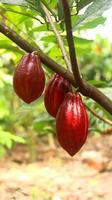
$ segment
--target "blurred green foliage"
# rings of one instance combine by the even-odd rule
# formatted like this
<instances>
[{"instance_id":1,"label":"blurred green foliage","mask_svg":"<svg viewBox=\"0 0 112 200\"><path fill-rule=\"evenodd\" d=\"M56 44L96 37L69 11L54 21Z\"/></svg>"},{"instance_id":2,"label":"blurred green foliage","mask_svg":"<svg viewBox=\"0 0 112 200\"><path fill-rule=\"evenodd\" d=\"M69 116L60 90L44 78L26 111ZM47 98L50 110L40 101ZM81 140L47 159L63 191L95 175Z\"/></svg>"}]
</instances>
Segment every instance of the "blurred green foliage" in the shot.
<instances>
[{"instance_id":1,"label":"blurred green foliage","mask_svg":"<svg viewBox=\"0 0 112 200\"><path fill-rule=\"evenodd\" d=\"M43 101L43 95L36 101L30 105L27 105L20 100L14 93L12 86L12 78L14 70L21 57L25 53L19 47L7 38L4 35L0 34L0 155L3 155L6 148L10 149L16 142L25 143L27 142L27 136L26 132L31 130L36 133L37 136L41 136L49 134L55 134L55 120L46 112ZM89 29L93 29L100 24L104 25L106 18L96 15L96 18L93 11L93 19L86 10L84 14L84 19L82 15L72 15L72 21L76 35L74 38L76 49L77 56L82 76L89 82L97 87L103 91L106 95L112 99L112 92L110 91L112 86L112 46L108 40L97 35L95 41L88 39L85 33L85 37L82 37L82 31L83 33ZM48 23L46 24L46 20L43 11L41 7L38 8L39 4L37 3L35 8L35 5L26 7L2 4L0 4L0 20L3 20L6 24L12 28L24 38L28 41L35 46L37 45L42 48L45 53L64 66L65 66L64 61L62 57L61 51L58 46L56 39ZM102 121L93 116L89 111L89 128L90 132L98 134L103 132L110 127ZM111 120L111 116L102 108L97 104L90 99L84 97L84 102L92 109L97 113L104 118L107 118ZM49 1L49 8L53 12L54 18L62 19L63 17L62 7L59 3L61 1ZM63 22L59 23L54 22L58 30L64 41L66 50L68 51L67 43L66 38ZM53 72L44 65L44 69L46 74L46 85ZM79 6L77 4L78 12L85 6L81 0ZM76 11L76 4L72 10L74 14ZM74 5L74 0L70 1L71 6ZM58 2L58 10L57 12L56 6ZM97 1L95 5L98 10ZM104 11L104 4L101 10ZM89 6L89 10L91 11L92 7ZM93 1L88 1L87 5L88 4Z\"/></svg>"}]
</instances>

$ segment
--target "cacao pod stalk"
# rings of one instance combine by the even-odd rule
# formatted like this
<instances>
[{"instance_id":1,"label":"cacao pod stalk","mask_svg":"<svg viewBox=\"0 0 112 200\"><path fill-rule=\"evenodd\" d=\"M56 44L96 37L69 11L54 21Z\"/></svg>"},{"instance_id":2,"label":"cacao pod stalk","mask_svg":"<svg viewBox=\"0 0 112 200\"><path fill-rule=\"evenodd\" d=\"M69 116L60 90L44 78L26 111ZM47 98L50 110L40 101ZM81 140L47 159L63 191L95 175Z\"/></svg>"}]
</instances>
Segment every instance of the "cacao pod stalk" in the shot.
<instances>
[{"instance_id":1,"label":"cacao pod stalk","mask_svg":"<svg viewBox=\"0 0 112 200\"><path fill-rule=\"evenodd\" d=\"M44 102L47 112L54 117L56 117L57 112L59 108L59 107L64 99L66 93L70 91L70 83L62 77L60 75L56 74L50 79L50 80L46 89L45 92L44 98Z\"/></svg>"},{"instance_id":2,"label":"cacao pod stalk","mask_svg":"<svg viewBox=\"0 0 112 200\"><path fill-rule=\"evenodd\" d=\"M57 137L60 144L71 156L75 155L80 149L85 142L87 137L88 131L88 118L87 114L86 109L82 101L82 99L79 93L74 94L69 92L65 96L65 98L58 111L56 118L56 123Z\"/></svg>"},{"instance_id":3,"label":"cacao pod stalk","mask_svg":"<svg viewBox=\"0 0 112 200\"><path fill-rule=\"evenodd\" d=\"M45 83L45 75L43 69L42 69L40 60L39 56L34 54L34 51L33 53L29 53L23 56L15 71L13 78L13 86L16 93L23 101L29 104L30 103L37 99L39 97L40 97L44 89Z\"/></svg>"}]
</instances>

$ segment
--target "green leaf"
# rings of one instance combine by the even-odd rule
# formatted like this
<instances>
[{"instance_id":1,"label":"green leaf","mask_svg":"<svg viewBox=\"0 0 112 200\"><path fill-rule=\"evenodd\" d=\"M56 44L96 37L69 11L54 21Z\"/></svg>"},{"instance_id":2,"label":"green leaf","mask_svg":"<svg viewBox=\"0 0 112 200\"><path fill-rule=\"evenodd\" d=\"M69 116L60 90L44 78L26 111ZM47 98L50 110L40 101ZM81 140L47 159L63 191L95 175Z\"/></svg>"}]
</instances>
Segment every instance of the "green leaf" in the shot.
<instances>
[{"instance_id":1,"label":"green leaf","mask_svg":"<svg viewBox=\"0 0 112 200\"><path fill-rule=\"evenodd\" d=\"M6 99L4 95L0 95L0 119L1 119L9 115L9 112L8 107L6 103L7 103L6 100Z\"/></svg>"},{"instance_id":2,"label":"green leaf","mask_svg":"<svg viewBox=\"0 0 112 200\"><path fill-rule=\"evenodd\" d=\"M57 7L57 9L58 19L63 22L60 23L60 27L63 31L64 29L64 25L63 21L64 17L64 13L62 3L60 0L58 0Z\"/></svg>"},{"instance_id":3,"label":"green leaf","mask_svg":"<svg viewBox=\"0 0 112 200\"><path fill-rule=\"evenodd\" d=\"M0 144L5 146L10 149L12 147L13 143L14 142L23 143L24 145L25 141L24 138L23 138L19 136L17 136L9 132L2 129L2 127L0 127Z\"/></svg>"},{"instance_id":4,"label":"green leaf","mask_svg":"<svg viewBox=\"0 0 112 200\"><path fill-rule=\"evenodd\" d=\"M15 9L10 8L13 6L7 5L3 6L3 5L4 4L0 5L0 9L1 11L10 12L17 14L26 16L27 18L26 19L29 17L34 19L37 20L39 19L37 18L32 14L30 13L28 9L24 12L24 6L23 8L22 6L23 10L22 9L20 10L18 9L19 7L19 5L17 9L17 7L17 5Z\"/></svg>"},{"instance_id":5,"label":"green leaf","mask_svg":"<svg viewBox=\"0 0 112 200\"><path fill-rule=\"evenodd\" d=\"M81 45L85 44L83 45L88 44L92 44L90 43L94 41L93 40L89 40L84 38L78 37L74 37L74 40L77 45L81 44Z\"/></svg>"},{"instance_id":6,"label":"green leaf","mask_svg":"<svg viewBox=\"0 0 112 200\"><path fill-rule=\"evenodd\" d=\"M35 32L42 32L43 31L44 32L48 30L46 25L43 25L39 26L32 28L32 31Z\"/></svg>"},{"instance_id":7,"label":"green leaf","mask_svg":"<svg viewBox=\"0 0 112 200\"><path fill-rule=\"evenodd\" d=\"M93 21L88 22L79 28L82 29L90 29L94 28L99 25L102 24L104 24L106 20L106 18L104 17L98 17L98 18L91 20Z\"/></svg>"},{"instance_id":8,"label":"green leaf","mask_svg":"<svg viewBox=\"0 0 112 200\"><path fill-rule=\"evenodd\" d=\"M40 132L44 132L46 130L46 126L47 128L50 127L51 127L51 125L54 121L55 120L46 113L43 115L43 114L37 117L37 118L33 123L33 125L34 129L35 129Z\"/></svg>"},{"instance_id":9,"label":"green leaf","mask_svg":"<svg viewBox=\"0 0 112 200\"><path fill-rule=\"evenodd\" d=\"M46 16L41 3L41 0L35 0L35 7L36 5L41 15L42 18L43 16L43 18L47 24L46 17Z\"/></svg>"},{"instance_id":10,"label":"green leaf","mask_svg":"<svg viewBox=\"0 0 112 200\"><path fill-rule=\"evenodd\" d=\"M62 3L60 0L58 0L57 6L58 16L59 20L65 19L64 18L64 13Z\"/></svg>"},{"instance_id":11,"label":"green leaf","mask_svg":"<svg viewBox=\"0 0 112 200\"><path fill-rule=\"evenodd\" d=\"M97 87L106 87L107 83L108 82L97 80L92 80L88 81L89 83Z\"/></svg>"},{"instance_id":12,"label":"green leaf","mask_svg":"<svg viewBox=\"0 0 112 200\"><path fill-rule=\"evenodd\" d=\"M5 49L16 52L17 53L23 54L23 51L21 50L17 47L7 43L2 43L4 44L0 43L0 49L4 49L7 50Z\"/></svg>"},{"instance_id":13,"label":"green leaf","mask_svg":"<svg viewBox=\"0 0 112 200\"><path fill-rule=\"evenodd\" d=\"M70 8L72 6L75 0L70 0L69 2Z\"/></svg>"},{"instance_id":14,"label":"green leaf","mask_svg":"<svg viewBox=\"0 0 112 200\"><path fill-rule=\"evenodd\" d=\"M85 48L87 47L83 48L83 46L77 46L76 44L76 52L77 56L82 56L86 55L90 53L90 48Z\"/></svg>"},{"instance_id":15,"label":"green leaf","mask_svg":"<svg viewBox=\"0 0 112 200\"><path fill-rule=\"evenodd\" d=\"M87 54L85 55L89 54L89 53L91 49L90 48L91 43L92 45L93 40L89 40L84 38L78 37L74 37L74 41L76 49L77 56L81 56Z\"/></svg>"},{"instance_id":16,"label":"green leaf","mask_svg":"<svg viewBox=\"0 0 112 200\"><path fill-rule=\"evenodd\" d=\"M81 25L88 22L89 21L94 19L97 18L97 17L102 15L105 10L109 9L112 5L112 0L94 0L94 2L89 6L88 7L85 11L83 15L80 15L75 24L73 27L74 31L76 29Z\"/></svg>"},{"instance_id":17,"label":"green leaf","mask_svg":"<svg viewBox=\"0 0 112 200\"><path fill-rule=\"evenodd\" d=\"M26 4L25 0L9 0L11 1L7 0L0 0L1 3L11 4L18 5L26 5Z\"/></svg>"},{"instance_id":18,"label":"green leaf","mask_svg":"<svg viewBox=\"0 0 112 200\"><path fill-rule=\"evenodd\" d=\"M81 10L83 8L95 0L80 0L77 4L77 11Z\"/></svg>"},{"instance_id":19,"label":"green leaf","mask_svg":"<svg viewBox=\"0 0 112 200\"><path fill-rule=\"evenodd\" d=\"M10 134L10 139L15 142L25 144L26 143L25 139L21 137L16 135Z\"/></svg>"},{"instance_id":20,"label":"green leaf","mask_svg":"<svg viewBox=\"0 0 112 200\"><path fill-rule=\"evenodd\" d=\"M42 37L42 41L44 41L48 43L51 42L51 43L55 43L57 41L54 35L50 35L48 36Z\"/></svg>"}]
</instances>

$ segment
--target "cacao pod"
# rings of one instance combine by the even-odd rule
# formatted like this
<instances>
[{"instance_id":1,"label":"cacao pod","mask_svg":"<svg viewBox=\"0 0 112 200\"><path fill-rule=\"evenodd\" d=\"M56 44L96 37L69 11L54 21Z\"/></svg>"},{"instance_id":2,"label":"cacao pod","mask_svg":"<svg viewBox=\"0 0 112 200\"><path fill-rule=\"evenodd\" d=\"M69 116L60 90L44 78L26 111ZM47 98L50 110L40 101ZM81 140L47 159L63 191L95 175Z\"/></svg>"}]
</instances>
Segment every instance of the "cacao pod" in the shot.
<instances>
[{"instance_id":1,"label":"cacao pod","mask_svg":"<svg viewBox=\"0 0 112 200\"><path fill-rule=\"evenodd\" d=\"M66 93L69 92L70 88L70 83L62 77L60 75L56 74L55 74L50 80L47 87L45 91L44 99L44 103L47 111L48 111L48 113L54 117L56 117L57 111L58 111L59 107L64 99Z\"/></svg>"},{"instance_id":2,"label":"cacao pod","mask_svg":"<svg viewBox=\"0 0 112 200\"><path fill-rule=\"evenodd\" d=\"M60 144L68 153L72 156L78 152L84 143L87 137L88 129L88 118L87 114L86 109L82 101L82 99L79 93L73 94L69 92L65 95L65 98L58 111L56 118L56 123L57 137Z\"/></svg>"},{"instance_id":3,"label":"cacao pod","mask_svg":"<svg viewBox=\"0 0 112 200\"><path fill-rule=\"evenodd\" d=\"M39 56L34 54L34 51L33 53L29 53L23 56L15 71L13 79L13 86L16 93L23 101L29 104L30 103L37 99L39 97L40 97L44 89L45 83L45 75L43 69L42 69L40 60Z\"/></svg>"}]
</instances>

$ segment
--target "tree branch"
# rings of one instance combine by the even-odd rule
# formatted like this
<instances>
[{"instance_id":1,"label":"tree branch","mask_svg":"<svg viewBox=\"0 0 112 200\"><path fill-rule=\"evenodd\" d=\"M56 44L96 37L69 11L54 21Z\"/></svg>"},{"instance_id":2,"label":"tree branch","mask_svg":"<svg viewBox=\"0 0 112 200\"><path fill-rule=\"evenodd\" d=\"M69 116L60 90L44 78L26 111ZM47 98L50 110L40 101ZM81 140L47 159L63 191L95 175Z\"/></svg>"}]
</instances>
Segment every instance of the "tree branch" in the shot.
<instances>
[{"instance_id":1,"label":"tree branch","mask_svg":"<svg viewBox=\"0 0 112 200\"><path fill-rule=\"evenodd\" d=\"M67 36L66 36L67 38L69 50L70 57L71 61L72 69L76 83L77 87L79 87L79 89L83 87L83 84L80 74L78 67L76 56L76 54L75 50L73 37L72 30L71 17L70 10L68 2L68 0L61 0L62 2L63 7L64 11L65 24L66 28Z\"/></svg>"},{"instance_id":2,"label":"tree branch","mask_svg":"<svg viewBox=\"0 0 112 200\"><path fill-rule=\"evenodd\" d=\"M43 63L44 64L55 72L59 74L66 79L69 80L74 87L76 86L74 79L72 75L73 74L68 71L70 70L67 70L64 68L59 64L50 58L44 53L43 52L39 47L40 46L33 47L35 46L33 46L25 40L18 34L12 29L4 24L4 23L0 21L0 32L2 33L12 41L18 45L19 47L25 51L30 53L34 51L37 51L38 55L40 56L41 60Z\"/></svg>"},{"instance_id":3,"label":"tree branch","mask_svg":"<svg viewBox=\"0 0 112 200\"><path fill-rule=\"evenodd\" d=\"M14 42L25 51L28 52L30 52L37 51L37 52L40 57L42 62L48 67L54 71L59 74L66 79L71 82L72 85L76 87L76 84L73 75L69 71L65 69L60 65L55 62L55 61L50 58L44 53L43 52L38 46L34 47L21 37L13 30L7 26L2 22L0 22L0 32L3 33L3 34ZM112 101L101 92L95 87L91 85L84 81L83 82L85 89L83 92L80 88L79 90L82 94L86 96L91 98L101 105L106 110L111 114L112 114Z\"/></svg>"},{"instance_id":4,"label":"tree branch","mask_svg":"<svg viewBox=\"0 0 112 200\"><path fill-rule=\"evenodd\" d=\"M99 92L94 86L90 85L83 80L82 79L80 75L79 68L78 70L78 65L76 57L76 53L75 50L73 37L72 30L72 26L71 19L70 10L68 2L68 0L61 0L62 2L63 7L64 11L65 24L66 26L67 38L69 49L70 57L71 61L72 69L76 83L76 84L79 89L79 90L83 95L88 96L93 99L94 99L94 100L98 98L99 95L100 105L102 104L101 95L102 97L101 92L99 94ZM107 103L107 98L103 97L104 99L103 98L103 103L107 105L109 103L111 106L111 110L112 108L112 101L111 101ZM112 114L112 111L109 112Z\"/></svg>"}]
</instances>

